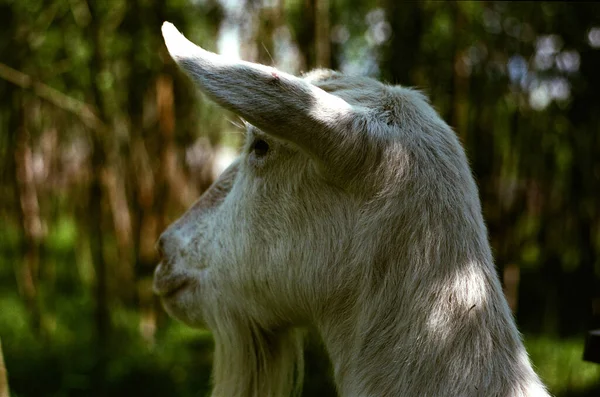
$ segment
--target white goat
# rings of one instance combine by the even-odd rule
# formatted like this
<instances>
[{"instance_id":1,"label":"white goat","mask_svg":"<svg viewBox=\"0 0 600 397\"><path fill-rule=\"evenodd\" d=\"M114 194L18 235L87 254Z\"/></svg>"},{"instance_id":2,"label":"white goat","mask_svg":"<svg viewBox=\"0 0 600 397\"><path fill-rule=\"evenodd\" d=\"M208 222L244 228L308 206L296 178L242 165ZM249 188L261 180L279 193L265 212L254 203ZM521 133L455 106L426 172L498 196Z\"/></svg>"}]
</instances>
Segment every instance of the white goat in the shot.
<instances>
[{"instance_id":1,"label":"white goat","mask_svg":"<svg viewBox=\"0 0 600 397\"><path fill-rule=\"evenodd\" d=\"M495 270L475 184L464 153L456 137L419 92L403 87L385 85L368 78L349 77L321 69L299 78L262 65L226 60L191 43L170 23L163 24L163 35L171 56L210 98L248 121L247 142L241 155L183 217L167 229L158 242L163 261L156 269L154 285L169 314L192 326L207 326L214 332L215 344L213 397L282 397L296 394L302 381L302 326L313 326L320 333L333 365L335 381L340 396L484 397L548 396L531 366L507 304Z\"/></svg>"}]
</instances>

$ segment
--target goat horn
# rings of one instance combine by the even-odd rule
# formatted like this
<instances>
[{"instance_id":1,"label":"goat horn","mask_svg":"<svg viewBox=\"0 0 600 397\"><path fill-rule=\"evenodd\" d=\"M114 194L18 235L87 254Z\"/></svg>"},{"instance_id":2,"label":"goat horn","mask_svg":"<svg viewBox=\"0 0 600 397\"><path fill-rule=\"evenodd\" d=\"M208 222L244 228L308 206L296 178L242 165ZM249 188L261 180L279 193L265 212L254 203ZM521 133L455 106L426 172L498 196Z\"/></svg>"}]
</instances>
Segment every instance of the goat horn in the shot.
<instances>
[{"instance_id":1,"label":"goat horn","mask_svg":"<svg viewBox=\"0 0 600 397\"><path fill-rule=\"evenodd\" d=\"M266 133L280 139L291 142L321 162L328 168L342 162L346 165L351 161L352 148L360 147L351 133L356 110L341 98L325 91L302 79L267 66L243 61L230 60L224 57L205 50L188 40L170 22L165 22L162 27L163 36L170 55L176 62L199 86L202 91L223 107L239 115Z\"/></svg>"}]
</instances>

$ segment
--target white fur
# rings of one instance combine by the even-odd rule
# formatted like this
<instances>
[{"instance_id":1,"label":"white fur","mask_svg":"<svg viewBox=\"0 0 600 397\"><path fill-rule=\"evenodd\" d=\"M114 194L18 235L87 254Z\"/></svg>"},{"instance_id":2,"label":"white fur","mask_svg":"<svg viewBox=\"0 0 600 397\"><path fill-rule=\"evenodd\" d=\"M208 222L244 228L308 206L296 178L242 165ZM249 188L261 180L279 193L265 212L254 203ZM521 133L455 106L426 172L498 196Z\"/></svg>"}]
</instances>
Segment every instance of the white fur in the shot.
<instances>
[{"instance_id":1,"label":"white fur","mask_svg":"<svg viewBox=\"0 0 600 397\"><path fill-rule=\"evenodd\" d=\"M185 215L165 231L158 243L163 260L155 272L155 287L169 313L192 326L209 326L215 337L213 397L283 397L297 393L302 380L302 327L315 326L323 340L334 367L335 382L341 397L390 396L490 396L548 396L530 364L504 296L493 263L477 191L463 151L457 139L420 93L403 87L388 86L367 78L349 77L320 69L300 79L261 65L228 61L191 44L169 23L162 30L173 57L208 96L250 121L246 145L241 155ZM267 141L270 150L263 157L251 148L256 139Z\"/></svg>"}]
</instances>

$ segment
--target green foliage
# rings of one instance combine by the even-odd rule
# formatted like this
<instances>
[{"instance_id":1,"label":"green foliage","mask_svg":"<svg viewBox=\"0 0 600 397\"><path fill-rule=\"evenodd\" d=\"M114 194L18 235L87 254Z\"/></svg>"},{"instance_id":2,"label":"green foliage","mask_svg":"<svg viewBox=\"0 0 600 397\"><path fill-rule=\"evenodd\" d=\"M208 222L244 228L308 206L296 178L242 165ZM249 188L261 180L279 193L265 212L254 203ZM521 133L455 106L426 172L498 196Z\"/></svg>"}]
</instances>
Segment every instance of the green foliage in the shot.
<instances>
[{"instance_id":1,"label":"green foliage","mask_svg":"<svg viewBox=\"0 0 600 397\"><path fill-rule=\"evenodd\" d=\"M91 317L89 298L81 297L60 302L59 309L54 315L51 333L41 338L33 332L27 321L28 316L22 302L12 296L2 296L0 300L0 327L7 368L9 368L9 380L14 396L100 396L104 395L119 396L156 396L160 395L201 396L208 392L212 343L211 335L205 331L192 330L180 324L169 322L157 336L157 340L150 345L139 336L139 314L131 310L117 310L112 314L114 329L113 342L106 353L108 357L108 366L106 375L100 379L98 372L97 352L93 340L93 322L83 320Z\"/></svg>"},{"instance_id":2,"label":"green foliage","mask_svg":"<svg viewBox=\"0 0 600 397\"><path fill-rule=\"evenodd\" d=\"M553 395L559 396L570 395L585 395L587 391L600 390L600 366L596 364L582 361L583 344L581 339L559 339L547 337L531 336L525 336L525 344L536 370Z\"/></svg>"}]
</instances>

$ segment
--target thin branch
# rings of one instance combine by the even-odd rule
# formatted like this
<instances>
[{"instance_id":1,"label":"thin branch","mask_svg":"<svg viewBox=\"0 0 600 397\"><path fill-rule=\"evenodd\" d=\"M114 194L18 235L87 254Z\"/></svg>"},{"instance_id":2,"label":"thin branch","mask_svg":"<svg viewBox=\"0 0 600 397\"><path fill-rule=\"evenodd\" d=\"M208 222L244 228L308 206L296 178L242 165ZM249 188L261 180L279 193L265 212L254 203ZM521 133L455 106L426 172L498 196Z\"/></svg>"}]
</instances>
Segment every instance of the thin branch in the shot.
<instances>
[{"instance_id":1,"label":"thin branch","mask_svg":"<svg viewBox=\"0 0 600 397\"><path fill-rule=\"evenodd\" d=\"M94 108L87 104L65 94L43 83L36 81L31 77L0 62L0 78L10 82L24 89L33 91L36 95L58 107L75 115L88 127L97 131L106 129L105 125L98 117Z\"/></svg>"}]
</instances>

